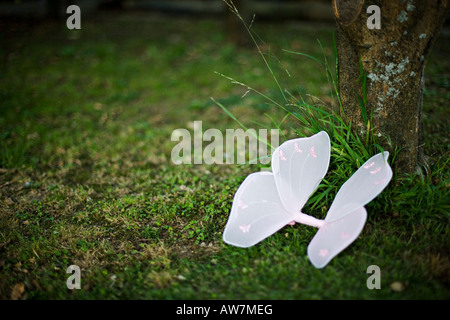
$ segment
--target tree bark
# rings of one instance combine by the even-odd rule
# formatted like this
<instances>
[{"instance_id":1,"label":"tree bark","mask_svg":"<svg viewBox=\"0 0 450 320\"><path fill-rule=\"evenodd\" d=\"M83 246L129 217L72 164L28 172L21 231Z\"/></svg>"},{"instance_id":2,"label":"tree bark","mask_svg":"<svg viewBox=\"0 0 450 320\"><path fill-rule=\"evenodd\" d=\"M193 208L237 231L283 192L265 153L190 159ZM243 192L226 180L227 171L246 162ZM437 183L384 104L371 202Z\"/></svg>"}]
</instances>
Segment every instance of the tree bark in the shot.
<instances>
[{"instance_id":1,"label":"tree bark","mask_svg":"<svg viewBox=\"0 0 450 320\"><path fill-rule=\"evenodd\" d=\"M432 46L449 12L449 0L416 1L412 0L373 0L365 1L333 0L337 25L337 34L336 38L338 57L338 69L339 93L343 108L343 116L347 121L351 121L353 129L360 135L364 135L367 129L367 123L364 123L358 97L363 98L360 64L367 77L365 109L368 116L372 115L372 128L383 143L383 147L392 152L396 147L401 149L395 165L398 172L413 173L423 164L420 137L425 65ZM377 5L381 12L381 29L368 29L367 20L372 14L366 12L369 5Z\"/></svg>"}]
</instances>

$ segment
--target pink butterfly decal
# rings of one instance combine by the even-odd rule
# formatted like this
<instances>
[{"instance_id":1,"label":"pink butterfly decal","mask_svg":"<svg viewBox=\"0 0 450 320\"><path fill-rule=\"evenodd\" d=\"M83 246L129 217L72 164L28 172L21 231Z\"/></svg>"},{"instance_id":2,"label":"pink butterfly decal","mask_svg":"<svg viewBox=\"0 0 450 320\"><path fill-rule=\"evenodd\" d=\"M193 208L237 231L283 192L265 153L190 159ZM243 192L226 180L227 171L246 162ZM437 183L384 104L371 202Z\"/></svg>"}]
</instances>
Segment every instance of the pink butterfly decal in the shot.
<instances>
[{"instance_id":1,"label":"pink butterfly decal","mask_svg":"<svg viewBox=\"0 0 450 320\"><path fill-rule=\"evenodd\" d=\"M381 167L378 167L377 169L370 171L370 174L375 174L381 171Z\"/></svg>"},{"instance_id":2,"label":"pink butterfly decal","mask_svg":"<svg viewBox=\"0 0 450 320\"><path fill-rule=\"evenodd\" d=\"M349 237L350 235L350 234L346 232L342 232L341 235L341 239L345 239Z\"/></svg>"},{"instance_id":3,"label":"pink butterfly decal","mask_svg":"<svg viewBox=\"0 0 450 320\"><path fill-rule=\"evenodd\" d=\"M302 153L303 152L301 148L299 147L297 143L296 144L295 142L294 147L295 152L300 153Z\"/></svg>"},{"instance_id":4,"label":"pink butterfly decal","mask_svg":"<svg viewBox=\"0 0 450 320\"><path fill-rule=\"evenodd\" d=\"M240 199L238 200L238 204L237 204L240 208L245 209L249 207L245 204L245 202Z\"/></svg>"},{"instance_id":5,"label":"pink butterfly decal","mask_svg":"<svg viewBox=\"0 0 450 320\"><path fill-rule=\"evenodd\" d=\"M280 150L279 155L279 156L282 161L286 161L287 159L284 154L283 150Z\"/></svg>"},{"instance_id":6,"label":"pink butterfly decal","mask_svg":"<svg viewBox=\"0 0 450 320\"><path fill-rule=\"evenodd\" d=\"M328 255L329 251L326 249L320 249L318 254L320 257L324 257Z\"/></svg>"},{"instance_id":7,"label":"pink butterfly decal","mask_svg":"<svg viewBox=\"0 0 450 320\"><path fill-rule=\"evenodd\" d=\"M239 227L242 232L244 233L248 233L250 231L251 225L240 225Z\"/></svg>"},{"instance_id":8,"label":"pink butterfly decal","mask_svg":"<svg viewBox=\"0 0 450 320\"><path fill-rule=\"evenodd\" d=\"M375 162L371 162L362 166L366 169L369 169L371 167L375 164Z\"/></svg>"}]
</instances>

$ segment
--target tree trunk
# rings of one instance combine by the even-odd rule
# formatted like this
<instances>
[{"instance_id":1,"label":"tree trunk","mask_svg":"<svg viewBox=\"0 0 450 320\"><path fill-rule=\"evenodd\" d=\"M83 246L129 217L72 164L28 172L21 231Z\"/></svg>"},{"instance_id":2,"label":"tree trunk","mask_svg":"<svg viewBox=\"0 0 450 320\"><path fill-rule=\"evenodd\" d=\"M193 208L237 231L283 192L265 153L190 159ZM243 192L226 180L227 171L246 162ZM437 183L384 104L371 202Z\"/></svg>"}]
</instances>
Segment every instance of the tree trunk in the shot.
<instances>
[{"instance_id":1,"label":"tree trunk","mask_svg":"<svg viewBox=\"0 0 450 320\"><path fill-rule=\"evenodd\" d=\"M395 165L399 172L412 173L423 163L420 143L424 69L431 48L448 14L449 8L449 0L416 1L412 0L368 0L333 0L337 25L337 38L339 93L343 107L344 118L352 123L353 129L362 136L367 129L367 124L363 120L363 115L357 96L364 102L360 65L367 76L365 109L369 118L372 113L372 127L388 151L393 151L396 147L401 149ZM372 11L366 12L369 5L376 5L381 9L380 29L369 29L367 24Z\"/></svg>"}]
</instances>

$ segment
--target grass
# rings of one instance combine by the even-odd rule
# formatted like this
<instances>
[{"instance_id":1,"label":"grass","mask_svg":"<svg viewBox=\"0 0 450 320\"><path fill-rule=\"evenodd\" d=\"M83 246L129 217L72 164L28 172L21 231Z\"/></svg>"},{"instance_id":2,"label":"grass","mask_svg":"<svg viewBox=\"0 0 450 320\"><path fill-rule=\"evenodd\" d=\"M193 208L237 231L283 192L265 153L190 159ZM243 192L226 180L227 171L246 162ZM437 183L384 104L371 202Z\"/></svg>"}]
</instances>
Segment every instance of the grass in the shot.
<instances>
[{"instance_id":1,"label":"grass","mask_svg":"<svg viewBox=\"0 0 450 320\"><path fill-rule=\"evenodd\" d=\"M425 151L430 160L431 174L425 177L396 175L387 189L368 206L368 221L360 237L323 270L314 269L306 257L306 248L316 230L305 226L289 226L255 246L245 250L225 245L221 238L235 191L247 175L260 169L253 165L173 165L170 161L172 131L177 128L189 128L194 120L203 120L203 128L238 128L237 123L212 101L212 96L248 127L282 125L284 136L291 137L321 128L320 115L308 108L312 114L294 114L286 118L284 111L253 92L242 98L248 88L234 85L216 73L228 75L278 101L283 98L256 50L236 48L227 42L222 23L209 19L190 20L178 17L149 17L121 15L83 22L83 29L76 37L59 24L47 23L30 26L19 24L2 25L0 97L0 298L46 299L450 299L449 227L448 114L446 106L450 93L448 85L448 41L438 41L428 64L423 118ZM320 107L332 102L327 75L319 64L304 56L294 55L281 49L306 53L314 57L333 57L332 26L295 23L264 23L256 21L253 26L266 42L260 49L267 55L280 86L307 98L296 106ZM307 212L318 217L323 217L340 185L356 170L366 155L362 149L352 156L343 128L328 126L333 144L331 166L323 184L307 204ZM66 268L74 263L81 268L81 290L68 290ZM367 290L367 267L376 264L381 268L381 290ZM394 282L401 282L405 289L399 292L389 287ZM275 55L282 60L282 67L276 62ZM316 39L322 40L323 53Z\"/></svg>"}]
</instances>

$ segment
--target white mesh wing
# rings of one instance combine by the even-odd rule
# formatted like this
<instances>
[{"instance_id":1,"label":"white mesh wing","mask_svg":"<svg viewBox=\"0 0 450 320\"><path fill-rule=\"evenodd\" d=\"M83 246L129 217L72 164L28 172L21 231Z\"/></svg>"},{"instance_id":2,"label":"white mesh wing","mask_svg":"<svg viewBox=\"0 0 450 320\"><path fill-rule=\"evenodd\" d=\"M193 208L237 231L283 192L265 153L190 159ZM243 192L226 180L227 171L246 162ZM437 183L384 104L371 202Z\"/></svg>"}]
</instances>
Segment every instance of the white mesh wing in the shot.
<instances>
[{"instance_id":1,"label":"white mesh wing","mask_svg":"<svg viewBox=\"0 0 450 320\"><path fill-rule=\"evenodd\" d=\"M223 234L223 241L229 244L240 247L249 247L254 245L277 231L287 224L294 220L293 215L287 212L281 202L275 182L273 174L269 172L257 172L249 175L237 190L233 202L229 218Z\"/></svg>"},{"instance_id":2,"label":"white mesh wing","mask_svg":"<svg viewBox=\"0 0 450 320\"><path fill-rule=\"evenodd\" d=\"M326 265L338 254L347 247L358 237L364 226L367 217L367 213L363 206L346 215L343 218L329 222L325 221L324 225L320 228L308 246L308 256L312 264L317 268L322 268Z\"/></svg>"},{"instance_id":3,"label":"white mesh wing","mask_svg":"<svg viewBox=\"0 0 450 320\"><path fill-rule=\"evenodd\" d=\"M277 188L282 202L285 208L289 212L299 212L307 201L325 175L328 169L330 158L330 142L328 134L323 131L313 136L306 138L293 139L285 142L276 149L272 156L272 170L274 175Z\"/></svg>"},{"instance_id":4,"label":"white mesh wing","mask_svg":"<svg viewBox=\"0 0 450 320\"><path fill-rule=\"evenodd\" d=\"M331 206L325 219L325 221L331 222L339 219L370 202L372 200L387 186L392 177L392 170L387 161L389 154L386 150L385 152L374 156L362 165L342 186L338 192Z\"/></svg>"}]
</instances>

